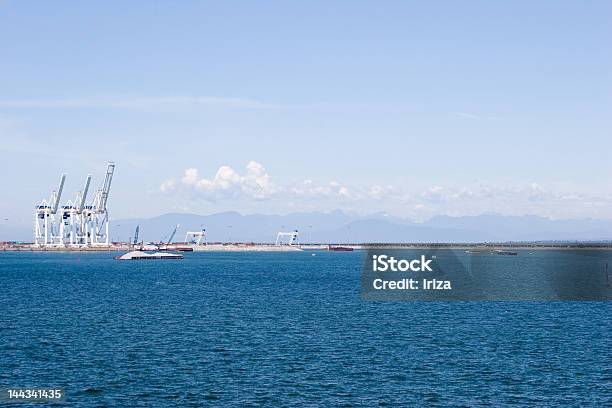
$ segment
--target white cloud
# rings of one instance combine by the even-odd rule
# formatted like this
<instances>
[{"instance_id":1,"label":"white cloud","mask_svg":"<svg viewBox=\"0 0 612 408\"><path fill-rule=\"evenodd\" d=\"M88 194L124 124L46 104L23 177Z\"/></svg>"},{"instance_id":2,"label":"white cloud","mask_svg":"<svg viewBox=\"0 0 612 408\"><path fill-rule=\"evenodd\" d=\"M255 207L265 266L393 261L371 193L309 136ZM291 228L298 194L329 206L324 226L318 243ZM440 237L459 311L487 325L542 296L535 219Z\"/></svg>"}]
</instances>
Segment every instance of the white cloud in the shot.
<instances>
[{"instance_id":1,"label":"white cloud","mask_svg":"<svg viewBox=\"0 0 612 408\"><path fill-rule=\"evenodd\" d=\"M171 193L176 192L183 193L197 199L214 202L224 199L250 199L254 200L275 199L320 200L332 200L355 201L367 196L362 193L336 181L320 184L316 183L309 179L299 182L280 186L272 182L269 174L263 165L255 161L251 161L245 166L245 171L241 173L226 165L219 167L213 178L204 178L200 176L197 168L189 168L185 169L182 177L178 179L170 179L163 182L158 189L163 193Z\"/></svg>"},{"instance_id":2,"label":"white cloud","mask_svg":"<svg viewBox=\"0 0 612 408\"><path fill-rule=\"evenodd\" d=\"M231 109L276 110L296 109L301 110L329 112L346 111L402 113L408 111L414 111L414 107L402 105L340 104L321 103L303 104L280 104L251 98L218 96L140 96L120 95L118 96L97 96L73 98L33 99L0 100L0 108L23 109L33 108L38 109L77 109L98 108L146 110L170 109L194 107L213 107Z\"/></svg>"},{"instance_id":3,"label":"white cloud","mask_svg":"<svg viewBox=\"0 0 612 408\"><path fill-rule=\"evenodd\" d=\"M348 187L336 181L332 181L326 184L318 184L309 179L292 185L285 186L282 190L289 197L300 199L317 199L321 200L334 198L351 199L355 198Z\"/></svg>"},{"instance_id":4,"label":"white cloud","mask_svg":"<svg viewBox=\"0 0 612 408\"><path fill-rule=\"evenodd\" d=\"M92 109L157 110L171 110L209 107L213 108L259 110L293 110L323 112L377 112L395 114L410 112L415 113L419 111L414 106L402 104L376 104L319 102L300 104L276 103L253 98L220 96L187 96L183 95L161 96L114 95L108 96L91 96L71 98L54 98L44 99L40 98L28 99L0 100L0 108L21 109Z\"/></svg>"},{"instance_id":5,"label":"white cloud","mask_svg":"<svg viewBox=\"0 0 612 408\"><path fill-rule=\"evenodd\" d=\"M396 215L424 218L438 214L460 215L475 214L494 211L509 214L532 214L556 217L569 217L590 214L589 208L601 209L612 205L612 196L567 190L555 191L534 182L517 185L499 185L481 184L458 186L433 185L419 190L407 187L377 184L356 186L346 184L338 180L319 182L309 179L283 184L275 183L263 165L255 161L250 161L241 172L227 165L220 166L211 177L202 177L197 168L186 168L182 176L164 181L158 189L164 194L179 194L188 202L195 203L204 201L225 206L229 204L248 207L250 203L259 202L262 209L271 208L322 210L341 208L362 209L365 213L386 211Z\"/></svg>"},{"instance_id":6,"label":"white cloud","mask_svg":"<svg viewBox=\"0 0 612 408\"><path fill-rule=\"evenodd\" d=\"M448 198L448 192L441 186L436 185L429 188L422 192L420 196L424 199L428 201L432 201L437 202L446 201Z\"/></svg>"},{"instance_id":7,"label":"white cloud","mask_svg":"<svg viewBox=\"0 0 612 408\"><path fill-rule=\"evenodd\" d=\"M5 108L102 108L125 109L155 109L167 107L208 106L213 106L238 109L279 109L284 108L284 106L247 98L203 96L178 96L156 97L136 97L126 96L124 97L101 97L54 99L0 100L0 107Z\"/></svg>"},{"instance_id":8,"label":"white cloud","mask_svg":"<svg viewBox=\"0 0 612 408\"><path fill-rule=\"evenodd\" d=\"M168 192L173 191L176 185L176 184L175 180L168 180L164 182L163 182L160 187L160 191L166 193L164 192Z\"/></svg>"},{"instance_id":9,"label":"white cloud","mask_svg":"<svg viewBox=\"0 0 612 408\"><path fill-rule=\"evenodd\" d=\"M398 193L397 189L391 185L382 186L378 184L373 185L368 187L366 194L369 198L380 201L390 198L394 197L395 194Z\"/></svg>"},{"instance_id":10,"label":"white cloud","mask_svg":"<svg viewBox=\"0 0 612 408\"><path fill-rule=\"evenodd\" d=\"M263 199L272 196L275 192L275 188L270 181L266 169L259 163L252 161L247 164L244 174L240 174L230 166L224 165L219 168L213 178L209 179L200 177L197 168L189 168L185 170L183 175L179 182L175 179L166 180L160 186L160 191L164 193L173 192L177 191L190 193L196 197L209 201L217 201L221 199L234 198L242 198Z\"/></svg>"}]
</instances>

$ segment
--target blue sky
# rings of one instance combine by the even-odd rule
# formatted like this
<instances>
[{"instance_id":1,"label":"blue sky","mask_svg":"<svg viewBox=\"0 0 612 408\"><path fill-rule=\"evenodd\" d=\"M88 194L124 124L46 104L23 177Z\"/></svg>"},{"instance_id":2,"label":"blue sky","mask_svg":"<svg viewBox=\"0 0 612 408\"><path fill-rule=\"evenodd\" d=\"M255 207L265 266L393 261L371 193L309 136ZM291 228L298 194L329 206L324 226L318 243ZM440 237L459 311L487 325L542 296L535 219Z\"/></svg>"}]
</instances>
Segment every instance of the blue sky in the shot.
<instances>
[{"instance_id":1,"label":"blue sky","mask_svg":"<svg viewBox=\"0 0 612 408\"><path fill-rule=\"evenodd\" d=\"M49 195L63 170L68 173L66 200L76 194L89 171L99 184L107 159L118 163L109 206L114 218L150 216L172 211L207 213L226 210L271 213L340 209L362 214L381 211L418 220L437 214L463 215L492 211L507 214L536 214L559 218L593 217L612 218L612 85L612 2L487 2L195 2L27 2L0 0L0 124L1 218L12 223L29 223L33 204Z\"/></svg>"}]
</instances>

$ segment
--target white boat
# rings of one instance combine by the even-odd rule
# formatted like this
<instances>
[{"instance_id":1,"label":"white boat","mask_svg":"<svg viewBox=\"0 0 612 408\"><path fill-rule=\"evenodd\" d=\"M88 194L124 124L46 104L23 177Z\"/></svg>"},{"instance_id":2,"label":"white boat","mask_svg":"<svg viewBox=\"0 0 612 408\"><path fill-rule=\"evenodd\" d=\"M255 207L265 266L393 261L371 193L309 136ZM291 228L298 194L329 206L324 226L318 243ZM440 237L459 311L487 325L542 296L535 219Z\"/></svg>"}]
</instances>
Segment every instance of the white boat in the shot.
<instances>
[{"instance_id":1,"label":"white boat","mask_svg":"<svg viewBox=\"0 0 612 408\"><path fill-rule=\"evenodd\" d=\"M119 260L138 260L161 259L183 259L184 257L183 255L164 252L149 253L141 251L132 251L123 255L115 257L114 259Z\"/></svg>"}]
</instances>

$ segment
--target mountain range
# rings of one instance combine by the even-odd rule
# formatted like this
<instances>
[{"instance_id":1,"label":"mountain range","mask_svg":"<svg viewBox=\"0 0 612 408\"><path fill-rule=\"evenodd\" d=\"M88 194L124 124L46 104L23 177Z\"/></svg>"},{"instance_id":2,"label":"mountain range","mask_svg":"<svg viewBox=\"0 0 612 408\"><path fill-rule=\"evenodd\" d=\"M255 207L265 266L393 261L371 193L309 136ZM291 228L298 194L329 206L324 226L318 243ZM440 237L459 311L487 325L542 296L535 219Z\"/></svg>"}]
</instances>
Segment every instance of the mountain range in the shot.
<instances>
[{"instance_id":1,"label":"mountain range","mask_svg":"<svg viewBox=\"0 0 612 408\"><path fill-rule=\"evenodd\" d=\"M180 213L170 213L147 219L136 218L111 221L111 239L125 241L132 239L137 225L140 231L140 239L157 242L167 240L176 225L180 225L173 241L183 241L186 231L196 231L205 228L209 242L274 242L278 231L299 230L301 242L330 242L335 243L388 242L491 242L514 241L603 241L612 240L612 220L579 219L557 220L532 215L512 216L490 213L473 216L436 216L424 222L420 223L378 212L367 216L357 216L338 210L328 212L308 212L283 215L268 215L258 214L242 215L236 212L224 212L207 215ZM32 241L29 227L11 227L0 224L0 240Z\"/></svg>"}]
</instances>

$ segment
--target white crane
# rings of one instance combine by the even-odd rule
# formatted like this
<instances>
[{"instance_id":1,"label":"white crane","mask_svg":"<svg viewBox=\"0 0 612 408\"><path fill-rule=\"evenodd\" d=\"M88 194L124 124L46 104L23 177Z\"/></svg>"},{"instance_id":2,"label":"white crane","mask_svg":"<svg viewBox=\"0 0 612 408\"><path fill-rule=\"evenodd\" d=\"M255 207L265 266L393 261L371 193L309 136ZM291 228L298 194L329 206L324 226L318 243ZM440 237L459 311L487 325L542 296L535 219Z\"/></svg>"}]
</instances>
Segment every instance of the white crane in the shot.
<instances>
[{"instance_id":1,"label":"white crane","mask_svg":"<svg viewBox=\"0 0 612 408\"><path fill-rule=\"evenodd\" d=\"M69 201L64 205L60 207L60 202L67 174L62 174L58 189L53 191L49 200L43 200L35 209L34 241L35 245L50 246L68 246L109 245L109 232L107 202L115 167L115 163L109 162L107 166L106 175L102 186L98 189L91 205L85 205L91 182L92 176L88 174L83 189L77 193L74 201Z\"/></svg>"},{"instance_id":2,"label":"white crane","mask_svg":"<svg viewBox=\"0 0 612 408\"><path fill-rule=\"evenodd\" d=\"M62 216L61 235L65 244L69 244L71 246L80 246L85 245L87 240L86 225L86 217L83 216L84 205L92 178L91 174L88 173L83 190L79 191L76 196L74 202L68 201L67 205L62 206Z\"/></svg>"},{"instance_id":3,"label":"white crane","mask_svg":"<svg viewBox=\"0 0 612 408\"><path fill-rule=\"evenodd\" d=\"M91 174L88 174L86 180L84 188L77 196L77 209L78 213L80 213L84 210L85 202L88 192L92 176Z\"/></svg>"},{"instance_id":4,"label":"white crane","mask_svg":"<svg viewBox=\"0 0 612 408\"><path fill-rule=\"evenodd\" d=\"M139 234L139 226L138 224L135 230L135 234L133 240L133 246L136 246L138 242Z\"/></svg>"},{"instance_id":5,"label":"white crane","mask_svg":"<svg viewBox=\"0 0 612 408\"><path fill-rule=\"evenodd\" d=\"M167 245L169 245L172 241L173 240L175 235L177 231L180 227L180 224L177 224L173 231L169 237L168 242L167 240Z\"/></svg>"},{"instance_id":6,"label":"white crane","mask_svg":"<svg viewBox=\"0 0 612 408\"><path fill-rule=\"evenodd\" d=\"M203 229L200 231L187 231L185 237L184 243L187 244L188 242L188 238L191 237L190 243L195 243L195 245L200 245L202 240L204 240L204 245L206 245L206 231L207 230Z\"/></svg>"},{"instance_id":7,"label":"white crane","mask_svg":"<svg viewBox=\"0 0 612 408\"><path fill-rule=\"evenodd\" d=\"M114 172L115 165L112 161L107 164L107 168L105 178L102 187L98 189L94 202L94 207L96 211L101 212L105 212L107 209L107 205L108 197Z\"/></svg>"},{"instance_id":8,"label":"white crane","mask_svg":"<svg viewBox=\"0 0 612 408\"><path fill-rule=\"evenodd\" d=\"M275 245L283 245L283 238L288 236L289 240L287 244L288 245L290 246L296 244L298 239L298 230L293 230L295 231L287 232L278 232Z\"/></svg>"},{"instance_id":9,"label":"white crane","mask_svg":"<svg viewBox=\"0 0 612 408\"><path fill-rule=\"evenodd\" d=\"M88 239L86 243L93 246L97 246L102 245L107 246L110 244L109 239L109 219L107 207L107 203L113 176L115 167L113 162L108 163L104 181L102 185L97 191L91 206L85 206L84 211L85 230Z\"/></svg>"},{"instance_id":10,"label":"white crane","mask_svg":"<svg viewBox=\"0 0 612 408\"><path fill-rule=\"evenodd\" d=\"M60 216L60 220L56 220L56 216L66 178L66 174L64 172L61 176L58 189L53 191L48 201L44 199L35 209L34 240L35 245L63 245L61 226L62 222Z\"/></svg>"}]
</instances>

